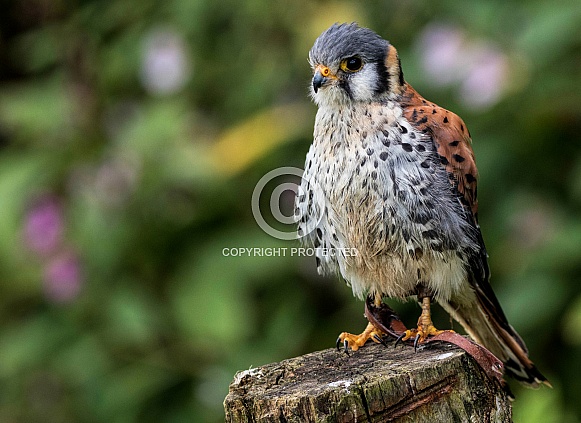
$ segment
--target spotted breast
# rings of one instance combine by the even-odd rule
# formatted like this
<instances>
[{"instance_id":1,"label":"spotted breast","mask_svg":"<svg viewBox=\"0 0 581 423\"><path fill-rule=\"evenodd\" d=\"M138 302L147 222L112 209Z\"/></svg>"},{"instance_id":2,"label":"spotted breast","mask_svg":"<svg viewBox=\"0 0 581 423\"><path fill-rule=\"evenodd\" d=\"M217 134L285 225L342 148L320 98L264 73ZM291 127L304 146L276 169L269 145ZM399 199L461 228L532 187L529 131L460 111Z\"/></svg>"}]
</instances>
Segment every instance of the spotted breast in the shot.
<instances>
[{"instance_id":1,"label":"spotted breast","mask_svg":"<svg viewBox=\"0 0 581 423\"><path fill-rule=\"evenodd\" d=\"M351 286L355 295L362 298L368 294L381 293L390 297L405 298L415 293L418 280L426 279L436 298L449 299L452 295L461 293L460 288L466 276L463 250L478 251L477 232L465 216L465 211L458 197L453 194L448 176L431 137L412 125L406 118L401 107L396 102L386 101L371 104L364 108L319 108L314 133L314 141L307 155L301 191L305 194L297 197L296 217L299 222L299 233L304 235L305 242L316 247L318 271L339 273Z\"/></svg>"}]
</instances>

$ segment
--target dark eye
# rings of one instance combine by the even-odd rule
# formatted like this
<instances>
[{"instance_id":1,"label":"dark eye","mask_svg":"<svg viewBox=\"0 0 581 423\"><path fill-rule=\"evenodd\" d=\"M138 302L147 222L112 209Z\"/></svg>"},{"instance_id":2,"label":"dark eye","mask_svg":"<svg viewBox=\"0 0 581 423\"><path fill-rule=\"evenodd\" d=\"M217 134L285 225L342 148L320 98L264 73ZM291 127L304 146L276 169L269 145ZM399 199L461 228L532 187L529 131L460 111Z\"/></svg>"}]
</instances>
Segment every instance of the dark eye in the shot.
<instances>
[{"instance_id":1,"label":"dark eye","mask_svg":"<svg viewBox=\"0 0 581 423\"><path fill-rule=\"evenodd\" d=\"M342 61L341 65L341 69L345 71L351 72L355 72L361 69L363 64L361 59L358 57L354 56L346 59Z\"/></svg>"}]
</instances>

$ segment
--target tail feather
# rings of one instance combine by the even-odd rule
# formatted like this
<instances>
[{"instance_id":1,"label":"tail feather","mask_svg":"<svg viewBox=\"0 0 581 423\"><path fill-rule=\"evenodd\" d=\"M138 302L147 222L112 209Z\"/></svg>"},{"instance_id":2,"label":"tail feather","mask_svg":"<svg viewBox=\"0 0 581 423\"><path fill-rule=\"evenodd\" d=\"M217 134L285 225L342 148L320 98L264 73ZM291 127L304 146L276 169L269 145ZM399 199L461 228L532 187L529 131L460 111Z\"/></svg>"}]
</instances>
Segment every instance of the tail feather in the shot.
<instances>
[{"instance_id":1,"label":"tail feather","mask_svg":"<svg viewBox=\"0 0 581 423\"><path fill-rule=\"evenodd\" d=\"M477 233L477 240L480 246L479 253L468 256L467 265L468 282L471 288L466 290L461 297L450 299L442 305L450 315L457 320L474 340L484 346L505 364L505 373L529 387L536 388L541 384L552 386L540 372L528 356L528 350L523 340L510 324L489 282L490 278L490 270L488 264L488 257L478 225L476 223Z\"/></svg>"},{"instance_id":2,"label":"tail feather","mask_svg":"<svg viewBox=\"0 0 581 423\"><path fill-rule=\"evenodd\" d=\"M527 386L536 388L542 383L551 386L547 380L535 366L528 356L528 350L523 340L507 321L503 313L496 314L487 309L477 292L474 292L477 298L472 302L455 303L450 301L441 305L456 320L460 323L473 339L487 348L505 364L505 372Z\"/></svg>"}]
</instances>

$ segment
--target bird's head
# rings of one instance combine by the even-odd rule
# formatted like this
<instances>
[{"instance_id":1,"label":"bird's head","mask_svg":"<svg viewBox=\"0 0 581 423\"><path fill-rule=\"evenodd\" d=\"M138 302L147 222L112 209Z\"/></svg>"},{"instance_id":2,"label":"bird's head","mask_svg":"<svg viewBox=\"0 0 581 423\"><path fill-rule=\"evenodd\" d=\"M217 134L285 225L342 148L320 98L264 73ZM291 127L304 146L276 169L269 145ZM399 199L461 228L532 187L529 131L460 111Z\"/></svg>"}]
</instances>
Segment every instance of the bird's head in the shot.
<instances>
[{"instance_id":1,"label":"bird's head","mask_svg":"<svg viewBox=\"0 0 581 423\"><path fill-rule=\"evenodd\" d=\"M404 82L399 60L396 49L370 29L360 27L355 23L349 24L334 24L317 38L309 54L309 61L314 73L311 89L311 96L318 105L337 106L354 102L372 102L401 93Z\"/></svg>"}]
</instances>

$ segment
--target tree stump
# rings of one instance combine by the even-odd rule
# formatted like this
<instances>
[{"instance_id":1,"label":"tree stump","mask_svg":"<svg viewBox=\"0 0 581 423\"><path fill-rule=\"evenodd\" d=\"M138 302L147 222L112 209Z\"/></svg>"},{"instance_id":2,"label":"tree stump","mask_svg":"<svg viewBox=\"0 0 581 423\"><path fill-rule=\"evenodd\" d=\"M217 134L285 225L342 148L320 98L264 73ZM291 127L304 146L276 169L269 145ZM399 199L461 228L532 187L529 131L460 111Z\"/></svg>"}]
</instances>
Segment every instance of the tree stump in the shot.
<instances>
[{"instance_id":1,"label":"tree stump","mask_svg":"<svg viewBox=\"0 0 581 423\"><path fill-rule=\"evenodd\" d=\"M370 343L349 356L332 348L237 373L224 402L226 422L446 422L511 422L511 403L497 380L491 380L464 350L446 343L434 343L418 348L417 352L410 346L387 347Z\"/></svg>"}]
</instances>

